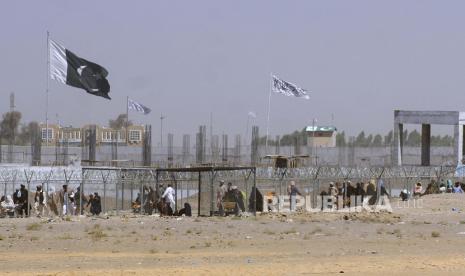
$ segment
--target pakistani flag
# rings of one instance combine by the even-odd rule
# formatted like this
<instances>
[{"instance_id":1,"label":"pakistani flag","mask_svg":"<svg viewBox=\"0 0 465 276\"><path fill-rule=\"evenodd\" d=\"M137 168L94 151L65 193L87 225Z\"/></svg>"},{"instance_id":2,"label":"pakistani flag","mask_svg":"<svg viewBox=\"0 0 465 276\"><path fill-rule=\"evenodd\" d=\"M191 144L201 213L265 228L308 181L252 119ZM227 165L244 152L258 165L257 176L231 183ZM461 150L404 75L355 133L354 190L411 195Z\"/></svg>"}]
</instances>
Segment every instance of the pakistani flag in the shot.
<instances>
[{"instance_id":1,"label":"pakistani flag","mask_svg":"<svg viewBox=\"0 0 465 276\"><path fill-rule=\"evenodd\" d=\"M103 97L107 99L112 99L107 95L110 91L110 86L108 80L106 79L108 72L105 68L95 63L91 62L79 57L53 40L49 39L50 78L62 83L75 87L83 89L90 94Z\"/></svg>"},{"instance_id":2,"label":"pakistani flag","mask_svg":"<svg viewBox=\"0 0 465 276\"><path fill-rule=\"evenodd\" d=\"M283 80L273 75L272 77L273 81L272 90L276 93L282 94L288 96L293 96L308 99L310 98L308 94L307 95L307 90L301 88L289 82Z\"/></svg>"},{"instance_id":3,"label":"pakistani flag","mask_svg":"<svg viewBox=\"0 0 465 276\"><path fill-rule=\"evenodd\" d=\"M145 115L149 114L151 111L151 109L128 98L128 109L136 111Z\"/></svg>"}]
</instances>

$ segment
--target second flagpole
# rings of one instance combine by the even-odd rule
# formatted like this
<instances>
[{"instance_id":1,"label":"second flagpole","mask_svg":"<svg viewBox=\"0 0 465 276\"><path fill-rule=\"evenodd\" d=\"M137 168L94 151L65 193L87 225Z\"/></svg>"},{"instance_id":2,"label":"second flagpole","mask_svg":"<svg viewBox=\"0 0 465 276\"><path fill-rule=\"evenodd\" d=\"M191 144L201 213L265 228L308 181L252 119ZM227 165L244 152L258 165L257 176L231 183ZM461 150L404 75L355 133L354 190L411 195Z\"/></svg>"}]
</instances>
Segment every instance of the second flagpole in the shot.
<instances>
[{"instance_id":1,"label":"second flagpole","mask_svg":"<svg viewBox=\"0 0 465 276\"><path fill-rule=\"evenodd\" d=\"M49 88L50 68L50 48L49 44L50 36L49 31L47 31L47 63L46 82L46 112L45 116L46 128L46 146L49 146L49 141L48 120L48 116L49 96Z\"/></svg>"},{"instance_id":2,"label":"second flagpole","mask_svg":"<svg viewBox=\"0 0 465 276\"><path fill-rule=\"evenodd\" d=\"M270 85L268 101L267 121L266 131L265 146L265 155L269 154L268 153L268 142L269 130L270 116L271 98L273 75L274 74L270 73Z\"/></svg>"},{"instance_id":3,"label":"second flagpole","mask_svg":"<svg viewBox=\"0 0 465 276\"><path fill-rule=\"evenodd\" d=\"M130 144L129 143L129 134L128 130L129 122L129 98L127 95L126 104L126 145Z\"/></svg>"}]
</instances>

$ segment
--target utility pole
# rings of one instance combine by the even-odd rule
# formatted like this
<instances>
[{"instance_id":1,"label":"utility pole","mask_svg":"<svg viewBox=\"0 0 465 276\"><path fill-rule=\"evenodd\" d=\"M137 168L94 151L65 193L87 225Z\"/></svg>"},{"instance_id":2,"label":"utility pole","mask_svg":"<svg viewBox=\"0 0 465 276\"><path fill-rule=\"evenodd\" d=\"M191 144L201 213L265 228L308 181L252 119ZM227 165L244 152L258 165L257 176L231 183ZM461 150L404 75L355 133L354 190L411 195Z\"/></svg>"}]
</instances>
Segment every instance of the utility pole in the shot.
<instances>
[{"instance_id":1,"label":"utility pole","mask_svg":"<svg viewBox=\"0 0 465 276\"><path fill-rule=\"evenodd\" d=\"M161 124L160 139L160 146L161 150L163 146L163 120L167 117L162 115L164 114L161 114L160 118Z\"/></svg>"},{"instance_id":2,"label":"utility pole","mask_svg":"<svg viewBox=\"0 0 465 276\"><path fill-rule=\"evenodd\" d=\"M315 143L314 141L316 128L315 130L315 123L317 123L317 120L314 118L312 122L312 155L314 155L315 161L315 166L317 166L318 165L317 160L318 157L317 156L315 148Z\"/></svg>"}]
</instances>

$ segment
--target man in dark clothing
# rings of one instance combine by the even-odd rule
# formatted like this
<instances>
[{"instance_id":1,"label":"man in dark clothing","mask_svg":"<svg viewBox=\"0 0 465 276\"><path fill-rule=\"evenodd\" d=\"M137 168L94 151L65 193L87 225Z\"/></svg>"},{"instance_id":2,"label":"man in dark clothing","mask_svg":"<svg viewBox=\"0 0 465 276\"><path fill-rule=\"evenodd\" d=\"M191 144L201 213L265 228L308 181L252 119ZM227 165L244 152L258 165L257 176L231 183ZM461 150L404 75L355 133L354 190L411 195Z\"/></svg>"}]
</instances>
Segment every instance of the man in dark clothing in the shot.
<instances>
[{"instance_id":1,"label":"man in dark clothing","mask_svg":"<svg viewBox=\"0 0 465 276\"><path fill-rule=\"evenodd\" d=\"M252 212L256 211L261 212L263 211L263 196L261 192L255 187L253 187L249 199L249 211ZM255 207L256 205L256 209Z\"/></svg>"},{"instance_id":2,"label":"man in dark clothing","mask_svg":"<svg viewBox=\"0 0 465 276\"><path fill-rule=\"evenodd\" d=\"M13 201L15 205L18 204L19 204L20 197L21 193L20 193L19 189L16 189L14 193L13 194Z\"/></svg>"},{"instance_id":3,"label":"man in dark clothing","mask_svg":"<svg viewBox=\"0 0 465 276\"><path fill-rule=\"evenodd\" d=\"M291 211L295 211L296 209L296 199L297 195L301 196L302 195L295 184L295 182L291 180L290 185L288 188L288 191L290 203L290 209Z\"/></svg>"},{"instance_id":4,"label":"man in dark clothing","mask_svg":"<svg viewBox=\"0 0 465 276\"><path fill-rule=\"evenodd\" d=\"M21 184L20 192L21 194L19 198L19 202L20 206L19 211L20 216L22 217L23 215L27 217L29 212L28 211L29 207L28 209L28 191L25 187L25 185Z\"/></svg>"},{"instance_id":5,"label":"man in dark clothing","mask_svg":"<svg viewBox=\"0 0 465 276\"><path fill-rule=\"evenodd\" d=\"M88 204L90 204L90 211L92 215L99 215L101 212L102 211L101 206L101 199L97 192L95 192L93 196L90 200Z\"/></svg>"},{"instance_id":6,"label":"man in dark clothing","mask_svg":"<svg viewBox=\"0 0 465 276\"><path fill-rule=\"evenodd\" d=\"M145 196L144 210L146 214L151 215L152 215L153 212L156 195L155 192L152 187L148 187L148 192L146 198Z\"/></svg>"},{"instance_id":7,"label":"man in dark clothing","mask_svg":"<svg viewBox=\"0 0 465 276\"><path fill-rule=\"evenodd\" d=\"M188 217L192 216L191 206L188 202L184 203L184 208L180 209L178 213L179 216L185 215L186 216L190 216Z\"/></svg>"}]
</instances>

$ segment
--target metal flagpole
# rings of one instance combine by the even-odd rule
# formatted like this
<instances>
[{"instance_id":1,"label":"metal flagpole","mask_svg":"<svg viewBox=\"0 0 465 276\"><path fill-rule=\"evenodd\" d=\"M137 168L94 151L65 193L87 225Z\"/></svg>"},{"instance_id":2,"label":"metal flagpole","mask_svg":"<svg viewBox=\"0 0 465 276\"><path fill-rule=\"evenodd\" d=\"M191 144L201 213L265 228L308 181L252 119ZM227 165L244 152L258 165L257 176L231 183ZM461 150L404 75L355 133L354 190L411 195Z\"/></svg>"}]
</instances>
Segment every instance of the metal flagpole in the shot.
<instances>
[{"instance_id":1,"label":"metal flagpole","mask_svg":"<svg viewBox=\"0 0 465 276\"><path fill-rule=\"evenodd\" d=\"M129 120L129 98L127 95L126 108L126 112L127 110L126 116L127 114L126 119L126 145L130 144L129 143L129 134L128 130Z\"/></svg>"},{"instance_id":2,"label":"metal flagpole","mask_svg":"<svg viewBox=\"0 0 465 276\"><path fill-rule=\"evenodd\" d=\"M46 112L45 116L46 128L45 134L46 132L46 145L47 147L49 143L48 122L48 115L49 95L49 88L50 68L50 48L49 43L50 35L48 30L47 32L47 63L46 82Z\"/></svg>"},{"instance_id":3,"label":"metal flagpole","mask_svg":"<svg viewBox=\"0 0 465 276\"><path fill-rule=\"evenodd\" d=\"M270 76L271 76L270 84L270 88L268 100L268 104L267 119L266 135L265 144L265 155L268 154L268 142L269 130L270 114L271 98L272 86L273 76L271 72Z\"/></svg>"},{"instance_id":4,"label":"metal flagpole","mask_svg":"<svg viewBox=\"0 0 465 276\"><path fill-rule=\"evenodd\" d=\"M247 116L246 132L244 142L245 146L249 145L248 144L248 140L249 142L248 138L249 122L250 117L248 113Z\"/></svg>"}]
</instances>

